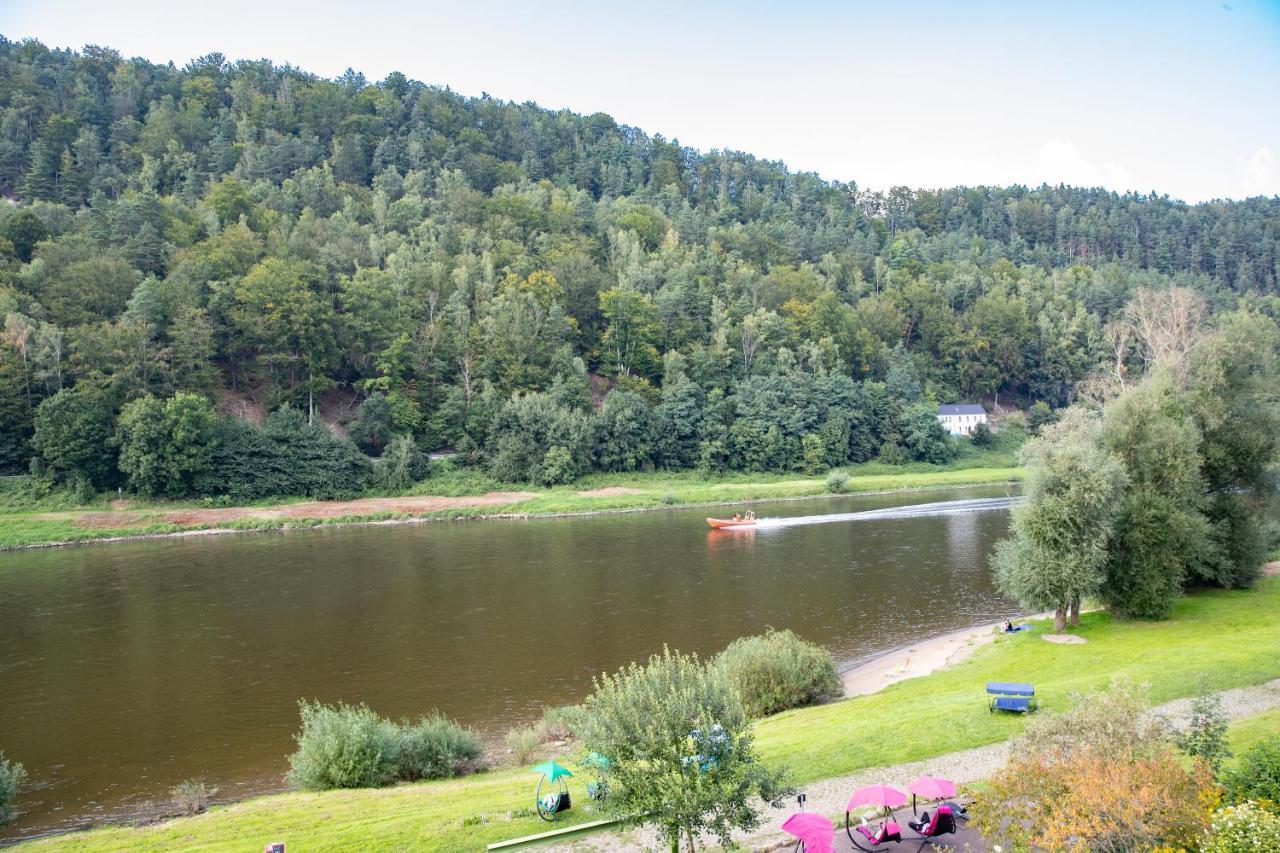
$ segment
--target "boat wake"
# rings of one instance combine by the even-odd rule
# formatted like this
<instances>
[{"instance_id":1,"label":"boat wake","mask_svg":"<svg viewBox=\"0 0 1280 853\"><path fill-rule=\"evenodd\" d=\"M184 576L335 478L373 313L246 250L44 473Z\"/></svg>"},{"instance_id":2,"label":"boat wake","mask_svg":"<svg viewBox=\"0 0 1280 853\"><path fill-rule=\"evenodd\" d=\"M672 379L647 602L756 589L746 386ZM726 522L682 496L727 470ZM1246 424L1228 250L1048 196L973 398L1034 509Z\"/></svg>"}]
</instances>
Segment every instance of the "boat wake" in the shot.
<instances>
[{"instance_id":1,"label":"boat wake","mask_svg":"<svg viewBox=\"0 0 1280 853\"><path fill-rule=\"evenodd\" d=\"M855 512L780 518L762 518L757 521L756 529L775 529L818 524L841 522L904 519L928 516L940 516L1006 510L1023 499L1017 496L998 497L936 502Z\"/></svg>"}]
</instances>

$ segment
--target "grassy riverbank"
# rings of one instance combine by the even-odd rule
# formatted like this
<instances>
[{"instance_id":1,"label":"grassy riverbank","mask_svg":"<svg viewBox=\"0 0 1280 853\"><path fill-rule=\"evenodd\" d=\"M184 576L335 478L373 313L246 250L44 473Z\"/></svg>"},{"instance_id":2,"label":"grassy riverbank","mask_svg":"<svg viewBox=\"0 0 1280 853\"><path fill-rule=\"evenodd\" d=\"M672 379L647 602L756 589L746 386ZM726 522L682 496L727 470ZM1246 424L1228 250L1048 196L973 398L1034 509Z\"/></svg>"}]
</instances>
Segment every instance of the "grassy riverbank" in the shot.
<instances>
[{"instance_id":1,"label":"grassy riverbank","mask_svg":"<svg viewBox=\"0 0 1280 853\"><path fill-rule=\"evenodd\" d=\"M1044 643L1036 633L1000 637L954 668L891 686L881 693L777 715L757 725L759 748L768 762L787 765L799 784L866 768L924 758L1003 740L1021 729L1021 716L988 714L983 686L987 680L1032 680L1045 708L1066 708L1070 693L1104 688L1116 674L1149 684L1153 702L1196 694L1203 678L1212 690L1257 684L1280 676L1280 577L1264 579L1255 591L1205 592L1180 600L1172 620L1158 623L1119 622L1102 613L1087 614L1079 633L1089 641L1081 646ZM90 851L123 849L148 850L194 847L204 850L244 850L282 839L305 850L475 850L488 843L545 829L536 817L509 815L531 804L534 779L525 769L496 771L463 779L374 790L270 796L215 809L205 815L139 828L107 828L35 842L33 846ZM1279 712L1241 723L1233 731L1242 745L1280 726ZM582 779L573 779L574 803L585 804ZM595 817L577 804L573 821Z\"/></svg>"},{"instance_id":2,"label":"grassy riverbank","mask_svg":"<svg viewBox=\"0 0 1280 853\"><path fill-rule=\"evenodd\" d=\"M18 487L0 495L0 549L209 530L266 530L346 523L550 515L641 510L830 495L825 477L735 472L706 480L693 472L665 472L591 475L572 485L548 489L499 483L474 469L456 467L445 462L430 477L405 494L374 496L348 501L283 500L243 506L227 506L214 502L167 502L100 499L87 505L67 506L62 499L29 500ZM850 476L844 492L875 492L985 484L1019 480L1023 473L1015 465L1012 451L971 452L947 466L863 464L845 469Z\"/></svg>"}]
</instances>

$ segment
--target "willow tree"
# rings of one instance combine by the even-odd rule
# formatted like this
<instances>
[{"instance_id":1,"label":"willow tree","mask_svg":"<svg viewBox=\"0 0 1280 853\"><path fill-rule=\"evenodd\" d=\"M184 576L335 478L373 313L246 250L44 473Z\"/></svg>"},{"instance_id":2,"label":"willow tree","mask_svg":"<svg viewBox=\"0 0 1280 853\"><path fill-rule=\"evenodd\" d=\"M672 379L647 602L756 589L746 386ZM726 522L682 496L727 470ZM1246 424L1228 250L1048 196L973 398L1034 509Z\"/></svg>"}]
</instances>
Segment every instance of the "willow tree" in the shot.
<instances>
[{"instance_id":1,"label":"willow tree","mask_svg":"<svg viewBox=\"0 0 1280 853\"><path fill-rule=\"evenodd\" d=\"M1013 509L1010 536L998 544L992 562L999 590L1029 607L1054 610L1056 632L1065 630L1068 611L1077 622L1080 600L1098 591L1105 582L1108 550L1128 476L1117 457L1100 444L1098 419L1078 409L1026 447L1024 458L1028 471L1025 503Z\"/></svg>"}]
</instances>

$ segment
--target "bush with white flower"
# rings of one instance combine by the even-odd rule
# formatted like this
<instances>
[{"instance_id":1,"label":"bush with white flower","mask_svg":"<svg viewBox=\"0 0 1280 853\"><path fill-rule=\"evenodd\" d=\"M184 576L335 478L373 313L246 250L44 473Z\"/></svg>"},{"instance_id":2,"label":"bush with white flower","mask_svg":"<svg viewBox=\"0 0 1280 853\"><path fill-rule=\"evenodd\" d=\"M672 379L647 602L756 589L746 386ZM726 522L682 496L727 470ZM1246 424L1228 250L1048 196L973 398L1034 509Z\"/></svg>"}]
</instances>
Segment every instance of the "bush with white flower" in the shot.
<instances>
[{"instance_id":1,"label":"bush with white flower","mask_svg":"<svg viewBox=\"0 0 1280 853\"><path fill-rule=\"evenodd\" d=\"M1202 848L1203 853L1280 853L1280 817L1266 810L1253 801L1246 801L1239 804L1218 809L1214 814Z\"/></svg>"}]
</instances>

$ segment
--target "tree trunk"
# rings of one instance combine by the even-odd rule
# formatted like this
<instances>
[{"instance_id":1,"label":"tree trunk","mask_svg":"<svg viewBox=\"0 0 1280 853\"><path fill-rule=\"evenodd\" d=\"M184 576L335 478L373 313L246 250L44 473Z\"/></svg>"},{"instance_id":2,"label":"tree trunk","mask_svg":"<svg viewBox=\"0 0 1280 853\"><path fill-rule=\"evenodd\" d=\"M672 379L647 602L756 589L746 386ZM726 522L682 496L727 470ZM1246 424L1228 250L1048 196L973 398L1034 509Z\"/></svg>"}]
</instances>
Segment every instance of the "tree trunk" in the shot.
<instances>
[{"instance_id":1,"label":"tree trunk","mask_svg":"<svg viewBox=\"0 0 1280 853\"><path fill-rule=\"evenodd\" d=\"M1059 607L1055 610L1054 619L1054 633L1061 633L1065 631L1066 623L1066 609L1063 607Z\"/></svg>"},{"instance_id":2,"label":"tree trunk","mask_svg":"<svg viewBox=\"0 0 1280 853\"><path fill-rule=\"evenodd\" d=\"M1069 610L1069 617L1071 626L1076 627L1080 626L1080 599L1072 600Z\"/></svg>"},{"instance_id":3,"label":"tree trunk","mask_svg":"<svg viewBox=\"0 0 1280 853\"><path fill-rule=\"evenodd\" d=\"M689 849L690 853L694 853L696 849L695 844L694 835L691 828L686 829L689 845Z\"/></svg>"}]
</instances>

